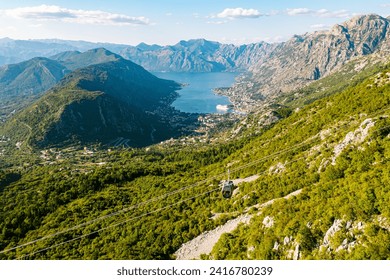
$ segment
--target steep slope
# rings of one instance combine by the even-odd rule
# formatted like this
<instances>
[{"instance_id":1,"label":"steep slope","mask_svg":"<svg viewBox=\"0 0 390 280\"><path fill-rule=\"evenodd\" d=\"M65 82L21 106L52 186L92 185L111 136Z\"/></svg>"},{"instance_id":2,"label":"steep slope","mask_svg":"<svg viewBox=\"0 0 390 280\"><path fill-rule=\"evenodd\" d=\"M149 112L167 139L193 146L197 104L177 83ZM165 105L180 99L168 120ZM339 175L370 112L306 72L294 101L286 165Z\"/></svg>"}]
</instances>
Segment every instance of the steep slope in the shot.
<instances>
[{"instance_id":1,"label":"steep slope","mask_svg":"<svg viewBox=\"0 0 390 280\"><path fill-rule=\"evenodd\" d=\"M388 244L390 237L388 202L390 195L390 169L388 153L390 148L390 92L389 65L385 68L377 68L377 72L373 73L371 68L367 69L368 73L358 73L369 77L362 80L356 79L351 86L328 97L316 101L296 112L273 127L248 146L242 156L236 155L231 158L239 164L247 158L260 158L267 154L264 150L275 151L276 157L270 162L265 158L257 181L239 187L240 193L236 200L244 199L246 206L252 207L253 218L248 225L241 225L237 230L221 237L208 258L215 259L388 259L390 255ZM302 189L301 194L294 199L280 201L264 208L259 205L273 194L279 197L298 189ZM327 78L329 83L339 84L339 74L335 73ZM254 152L256 146L262 147L263 151ZM254 165L253 171L259 166ZM234 164L229 168L234 169Z\"/></svg>"},{"instance_id":2,"label":"steep slope","mask_svg":"<svg viewBox=\"0 0 390 280\"><path fill-rule=\"evenodd\" d=\"M249 88L245 89L252 100L258 100L271 99L324 77L337 70L347 62L353 58L364 56L374 53L379 53L382 57L386 57L390 49L389 20L377 15L365 15L355 17L341 24L334 26L330 31L320 31L299 36L297 35L288 41L280 44L271 52L262 58L258 63L251 67L250 77L248 79L253 85Z\"/></svg>"},{"instance_id":3,"label":"steep slope","mask_svg":"<svg viewBox=\"0 0 390 280\"><path fill-rule=\"evenodd\" d=\"M295 90L268 98L263 98L254 102L251 96L248 95L256 84L247 80L242 81L230 88L226 89L221 89L221 94L229 96L230 99L240 110L250 112L250 118L245 118L243 122L237 123L231 133L225 136L229 138L240 137L246 137L250 135L257 134L262 130L262 126L268 126L286 117L294 111L317 100L340 92L349 87L360 83L367 78L380 71L387 68L387 65L390 61L389 57L384 57L380 54L375 53L370 55L354 58L338 69L338 71L318 80L314 81L303 87L295 89Z\"/></svg>"},{"instance_id":4,"label":"steep slope","mask_svg":"<svg viewBox=\"0 0 390 280\"><path fill-rule=\"evenodd\" d=\"M5 97L15 95L34 95L46 90L58 82L65 74L70 72L66 67L55 61L45 58L35 58L28 61L16 64L7 65L0 67L0 96Z\"/></svg>"},{"instance_id":5,"label":"steep slope","mask_svg":"<svg viewBox=\"0 0 390 280\"><path fill-rule=\"evenodd\" d=\"M170 110L170 103L176 95L174 91L178 86L175 82L158 79L139 66L127 60L117 57L117 61L108 62L79 69L66 76L59 84L30 106L16 115L5 124L2 135L8 135L14 143L22 142L29 146L61 145L65 143L90 142L107 142L119 137L127 138L131 146L144 146L167 138L175 134L169 123L162 121L162 115L158 115L152 112Z\"/></svg>"},{"instance_id":6,"label":"steep slope","mask_svg":"<svg viewBox=\"0 0 390 280\"><path fill-rule=\"evenodd\" d=\"M7 65L0 67L0 95L6 96L15 95L32 95L43 92L54 85L68 73L75 69L105 62L118 60L121 57L104 49L93 49L83 53L77 52L67 52L58 54L49 59L47 58L40 57L16 64Z\"/></svg>"},{"instance_id":7,"label":"steep slope","mask_svg":"<svg viewBox=\"0 0 390 280\"><path fill-rule=\"evenodd\" d=\"M0 124L7 120L9 117L17 111L26 106L38 98L40 94L56 84L65 74L70 72L65 66L55 61L45 58L35 58L28 61L17 64L11 64L0 67Z\"/></svg>"}]
</instances>

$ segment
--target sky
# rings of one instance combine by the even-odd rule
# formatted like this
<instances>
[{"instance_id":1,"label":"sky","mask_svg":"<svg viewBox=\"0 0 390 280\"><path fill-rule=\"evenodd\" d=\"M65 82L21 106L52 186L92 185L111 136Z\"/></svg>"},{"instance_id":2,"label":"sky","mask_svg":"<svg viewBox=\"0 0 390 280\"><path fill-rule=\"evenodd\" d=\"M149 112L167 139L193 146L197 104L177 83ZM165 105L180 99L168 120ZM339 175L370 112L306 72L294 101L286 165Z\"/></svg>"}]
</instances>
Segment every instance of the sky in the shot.
<instances>
[{"instance_id":1,"label":"sky","mask_svg":"<svg viewBox=\"0 0 390 280\"><path fill-rule=\"evenodd\" d=\"M373 13L386 17L390 15L390 0L318 1L308 0L296 1L279 0L275 1L248 0L95 0L0 0L0 38L7 37L14 39L55 39L78 40L136 45L142 42L149 44L172 45L182 40L197 39L202 38L223 43L244 44L263 41L270 42L279 42L288 40L292 35L332 28L333 24L341 23L357 15Z\"/></svg>"}]
</instances>

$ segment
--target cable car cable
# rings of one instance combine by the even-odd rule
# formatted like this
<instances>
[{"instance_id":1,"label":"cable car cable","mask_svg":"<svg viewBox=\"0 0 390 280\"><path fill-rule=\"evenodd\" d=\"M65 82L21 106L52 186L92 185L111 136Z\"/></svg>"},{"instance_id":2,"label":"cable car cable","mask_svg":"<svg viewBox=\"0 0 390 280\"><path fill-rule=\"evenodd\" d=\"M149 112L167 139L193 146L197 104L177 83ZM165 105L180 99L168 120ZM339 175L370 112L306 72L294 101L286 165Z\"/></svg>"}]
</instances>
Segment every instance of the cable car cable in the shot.
<instances>
[{"instance_id":1,"label":"cable car cable","mask_svg":"<svg viewBox=\"0 0 390 280\"><path fill-rule=\"evenodd\" d=\"M221 173L212 177L182 188L174 191L146 201L112 213L97 218L64 230L59 232L48 235L38 239L7 249L0 252L0 253L4 253L20 248L27 246L46 239L53 237L90 224L94 223L94 222L119 215L119 214L127 212L132 209L137 208L148 203L157 201L163 198L168 197L172 195L180 192L187 189L197 186L201 184L217 178L225 174ZM255 161L250 162L242 166L232 169L233 171L237 171L242 169L273 157L293 150L298 147L310 142L320 136L317 134L296 145L292 146L291 148L280 151L269 155L259 159ZM390 126L386 126L379 129L373 131L377 131L385 129ZM217 188L216 190L221 188Z\"/></svg>"},{"instance_id":2,"label":"cable car cable","mask_svg":"<svg viewBox=\"0 0 390 280\"><path fill-rule=\"evenodd\" d=\"M59 246L72 242L83 238L100 232L109 229L129 222L161 211L172 207L173 206L178 205L182 203L199 197L213 192L219 190L219 187L214 189L192 197L166 206L149 212L143 214L129 219L123 220L114 224L111 225L80 236L74 238L42 249L34 252L30 254L24 255L17 259L23 259L30 256L37 254Z\"/></svg>"}]
</instances>

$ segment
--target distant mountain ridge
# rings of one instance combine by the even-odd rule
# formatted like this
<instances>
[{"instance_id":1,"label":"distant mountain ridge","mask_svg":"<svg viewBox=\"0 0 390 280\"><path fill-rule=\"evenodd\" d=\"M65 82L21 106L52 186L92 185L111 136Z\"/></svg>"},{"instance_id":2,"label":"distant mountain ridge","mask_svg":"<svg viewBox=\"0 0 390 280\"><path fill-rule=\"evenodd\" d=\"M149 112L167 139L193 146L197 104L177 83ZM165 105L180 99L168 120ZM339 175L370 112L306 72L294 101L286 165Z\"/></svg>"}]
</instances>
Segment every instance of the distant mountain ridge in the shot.
<instances>
[{"instance_id":1,"label":"distant mountain ridge","mask_svg":"<svg viewBox=\"0 0 390 280\"><path fill-rule=\"evenodd\" d=\"M0 65L22 62L37 57L46 57L48 58L62 52L73 51L77 51L84 52L91 49L100 48L104 48L117 53L124 48L128 46L126 45L103 43L95 43L83 41L74 41L54 39L48 40L49 39L35 40L15 40L8 38L2 38L0 41Z\"/></svg>"},{"instance_id":2,"label":"distant mountain ridge","mask_svg":"<svg viewBox=\"0 0 390 280\"><path fill-rule=\"evenodd\" d=\"M133 47L128 47L120 52L121 55L141 65L146 69L153 71L182 72L210 72L233 71L245 71L254 63L259 61L264 56L272 51L276 46L276 44L270 44L263 42L246 45L237 46L230 44L223 44L203 39L195 39L197 40L182 41L172 46L163 46L154 45L150 46L143 44Z\"/></svg>"},{"instance_id":3,"label":"distant mountain ridge","mask_svg":"<svg viewBox=\"0 0 390 280\"><path fill-rule=\"evenodd\" d=\"M82 41L52 40L14 40L7 38L0 39L0 64L19 62L39 56L46 57L52 57L62 52L83 52L90 49L104 48L136 63L142 66L149 71L196 72L243 71L250 69L254 76L254 81L261 81L260 87L262 95L267 95L275 86L280 84L280 91L287 91L305 84L307 80L315 80L328 74L351 58L389 49L389 19L376 15L371 14L352 18L344 23L336 25L328 31L320 31L298 35L283 43L271 44L263 42L237 46L232 44L224 44L203 39L183 40L174 45L163 46L141 43L136 46L104 43L94 43ZM290 74L294 71L300 75Z\"/></svg>"},{"instance_id":4,"label":"distant mountain ridge","mask_svg":"<svg viewBox=\"0 0 390 280\"><path fill-rule=\"evenodd\" d=\"M183 41L171 46L150 45L142 43L135 46L105 43L96 43L81 41L73 41L53 39L54 40L15 40L8 38L0 39L0 65L5 64L16 63L36 57L58 58L59 53L69 54L73 52L84 52L90 49L104 48L110 51L118 54L139 64L149 71L198 72L237 71L245 71L251 65L273 49L276 45L263 42L253 44L237 46L232 44L223 44L203 39L198 39Z\"/></svg>"}]
</instances>

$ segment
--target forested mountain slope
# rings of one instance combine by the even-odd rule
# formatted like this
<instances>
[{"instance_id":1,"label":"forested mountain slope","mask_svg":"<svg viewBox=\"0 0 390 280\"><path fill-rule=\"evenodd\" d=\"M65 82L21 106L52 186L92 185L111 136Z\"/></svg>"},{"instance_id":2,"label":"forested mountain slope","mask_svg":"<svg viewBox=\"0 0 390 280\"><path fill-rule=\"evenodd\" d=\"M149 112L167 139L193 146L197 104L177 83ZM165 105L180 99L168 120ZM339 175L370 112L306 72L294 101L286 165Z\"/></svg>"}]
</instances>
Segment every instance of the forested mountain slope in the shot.
<instances>
[{"instance_id":1,"label":"forested mountain slope","mask_svg":"<svg viewBox=\"0 0 390 280\"><path fill-rule=\"evenodd\" d=\"M388 245L390 239L389 214L388 210L390 178L389 152L390 144L389 69L387 68L356 85L350 86L342 92L315 102L284 120L261 137L269 136L273 143L281 140L286 143L300 135L307 134L301 141L291 142L290 147L297 150L306 145L305 151L294 151L295 156L282 156L272 165L265 168L265 172L256 182L245 184L241 190L248 194L247 200L258 201L257 197L274 192L277 197L296 189L302 189L301 194L293 199L276 201L273 205L257 211L252 209L253 217L250 224L241 226L235 231L222 237L217 244L208 258L219 259L388 259L390 252ZM289 121L288 130L278 126ZM278 127L278 133L267 134Z\"/></svg>"},{"instance_id":2,"label":"forested mountain slope","mask_svg":"<svg viewBox=\"0 0 390 280\"><path fill-rule=\"evenodd\" d=\"M50 58L38 57L20 63L5 65L0 68L0 117L1 115L0 123L6 119L17 111L30 104L37 99L46 91L55 85L67 74L74 70L96 64L119 60L121 57L104 49L93 49L83 53L77 52L67 52L58 54Z\"/></svg>"},{"instance_id":3,"label":"forested mountain slope","mask_svg":"<svg viewBox=\"0 0 390 280\"><path fill-rule=\"evenodd\" d=\"M112 54L114 61L94 65L76 70L62 79L60 83L45 94L34 103L14 116L5 123L1 129L1 134L10 139L10 144L23 143L23 147L43 147L76 144L80 141L84 144L93 142L102 143L107 143L120 137L128 139L132 146L143 146L158 142L176 135L175 130L164 113L173 111L170 104L176 95L175 91L179 86L176 82L159 79L134 63ZM89 63L96 61L94 57Z\"/></svg>"},{"instance_id":4,"label":"forested mountain slope","mask_svg":"<svg viewBox=\"0 0 390 280\"><path fill-rule=\"evenodd\" d=\"M6 259L20 258L35 259L169 259L182 244L248 210L253 217L249 224L230 234L224 235L208 258L225 259L290 259L295 258L390 259L389 241L390 159L390 66L380 68L354 83L287 114L276 124L262 127L257 133L216 144L195 145L158 145L143 149L121 150L98 150L93 153L52 150L61 158L52 160L50 165L39 166L23 171L13 170L1 177L0 257ZM222 199L218 182L225 179L227 167L234 178L244 178L256 174L260 177L255 181L241 184L231 199ZM301 194L288 200L280 200L261 210L256 210L257 205L301 189Z\"/></svg>"}]
</instances>

